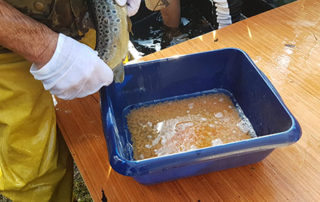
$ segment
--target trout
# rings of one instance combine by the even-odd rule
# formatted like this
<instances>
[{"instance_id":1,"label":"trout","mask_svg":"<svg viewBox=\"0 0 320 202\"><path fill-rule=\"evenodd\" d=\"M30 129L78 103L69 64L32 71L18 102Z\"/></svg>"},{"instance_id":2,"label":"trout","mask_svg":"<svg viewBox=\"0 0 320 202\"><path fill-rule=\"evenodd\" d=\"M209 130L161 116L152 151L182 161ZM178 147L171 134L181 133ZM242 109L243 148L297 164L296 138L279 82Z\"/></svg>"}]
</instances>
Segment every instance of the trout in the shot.
<instances>
[{"instance_id":1,"label":"trout","mask_svg":"<svg viewBox=\"0 0 320 202\"><path fill-rule=\"evenodd\" d=\"M96 46L95 48L98 53L99 57L113 70L114 74L114 78L115 82L122 82L124 79L124 74L123 61L127 55L128 49L129 36L128 23L127 11L125 6L121 7L113 0L89 0L90 14L95 26L96 30Z\"/></svg>"}]
</instances>

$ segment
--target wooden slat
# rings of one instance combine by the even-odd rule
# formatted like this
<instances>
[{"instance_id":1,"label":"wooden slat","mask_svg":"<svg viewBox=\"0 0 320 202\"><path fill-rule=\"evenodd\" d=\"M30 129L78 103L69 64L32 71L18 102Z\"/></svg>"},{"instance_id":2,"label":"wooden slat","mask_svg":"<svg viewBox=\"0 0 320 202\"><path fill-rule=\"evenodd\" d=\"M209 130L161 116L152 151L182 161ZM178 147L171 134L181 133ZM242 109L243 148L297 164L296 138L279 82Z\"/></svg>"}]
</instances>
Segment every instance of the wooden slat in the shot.
<instances>
[{"instance_id":1,"label":"wooden slat","mask_svg":"<svg viewBox=\"0 0 320 202\"><path fill-rule=\"evenodd\" d=\"M129 177L123 176L117 173L110 168L100 117L99 97L97 94L81 99L70 101L58 100L57 111L57 120L65 139L94 200L98 202L101 198L101 191L104 190L109 201L223 201L246 200L257 201L320 201L320 137L319 133L320 111L320 2L316 0L298 0L298 1L264 13L232 25L217 31L206 34L183 43L142 58L143 61L228 47L234 47L239 48L247 52L257 65L267 76L278 90L287 106L297 118L303 130L303 134L299 142L290 146L277 149L262 162L255 164L208 174L150 186L141 185Z\"/></svg>"}]
</instances>

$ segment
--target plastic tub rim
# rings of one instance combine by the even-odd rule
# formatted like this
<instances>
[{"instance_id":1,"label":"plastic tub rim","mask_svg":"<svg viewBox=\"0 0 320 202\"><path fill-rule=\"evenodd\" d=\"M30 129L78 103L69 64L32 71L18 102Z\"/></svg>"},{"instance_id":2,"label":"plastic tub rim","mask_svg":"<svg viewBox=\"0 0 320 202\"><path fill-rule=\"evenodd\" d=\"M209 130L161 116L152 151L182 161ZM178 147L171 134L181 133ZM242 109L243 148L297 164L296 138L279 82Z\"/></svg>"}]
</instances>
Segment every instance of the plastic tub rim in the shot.
<instances>
[{"instance_id":1,"label":"plastic tub rim","mask_svg":"<svg viewBox=\"0 0 320 202\"><path fill-rule=\"evenodd\" d=\"M290 111L285 105L282 99L277 91L271 83L263 73L257 67L248 55L247 53L240 49L236 48L224 48L222 49L214 50L190 54L175 56L154 60L148 61L144 61L137 63L126 65L124 69L128 69L138 65L142 65L155 63L159 62L168 61L183 57L187 57L200 54L203 54L228 50L234 50L243 54L250 63L262 78L265 83L271 90L273 94L291 119L291 126L287 130L280 132L266 135L258 137L245 140L228 143L189 151L178 153L171 154L162 156L140 160L132 160L126 159L119 155L117 146L114 146L113 147L113 156L117 156L117 160L119 160L123 163L128 167L137 166L143 166L150 165L156 163L155 161L162 160L175 156L178 158L182 158L186 156L192 155L198 152L202 153L213 152L216 150L220 150L225 149L229 151L217 154L206 155L201 157L202 158L210 156L213 158L218 156L220 157L227 156L233 153L239 152L240 153L246 152L246 150L250 150L255 151L259 148L259 151L264 150L275 148L280 146L284 146L289 145L299 140L301 136L301 129L299 124ZM264 145L270 138L272 139L279 136L286 135L289 140L290 133L294 130L298 130L298 135L292 139L294 140L284 142L280 142L276 144L268 144ZM110 161L112 166L115 170L121 174L128 176L139 176L139 172L134 173L122 172L117 169L117 167L113 166L114 161ZM245 149L238 148L245 143L249 143ZM113 137L110 139L114 145L115 145L115 138ZM112 103L109 97L108 97L107 101ZM109 112L109 108L107 111ZM107 114L104 116L108 116Z\"/></svg>"}]
</instances>

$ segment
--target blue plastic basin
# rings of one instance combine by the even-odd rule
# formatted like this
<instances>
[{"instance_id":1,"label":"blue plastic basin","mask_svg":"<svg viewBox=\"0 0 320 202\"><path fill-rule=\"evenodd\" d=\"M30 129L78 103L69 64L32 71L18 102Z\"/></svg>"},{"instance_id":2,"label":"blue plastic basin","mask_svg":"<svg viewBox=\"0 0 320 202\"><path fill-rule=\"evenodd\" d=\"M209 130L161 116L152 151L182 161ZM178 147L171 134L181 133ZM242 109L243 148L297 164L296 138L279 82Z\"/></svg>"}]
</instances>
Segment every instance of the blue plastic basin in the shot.
<instances>
[{"instance_id":1,"label":"blue plastic basin","mask_svg":"<svg viewBox=\"0 0 320 202\"><path fill-rule=\"evenodd\" d=\"M278 93L267 78L255 65L246 53L238 49L225 49L182 56L177 58L170 58L135 64L125 66L125 81L121 83L115 83L101 90L101 103L103 126L108 149L110 163L114 170L124 175L132 177L140 183L149 184L171 180L254 163L262 160L276 148L294 143L301 137L301 130L299 124L286 107ZM125 130L126 125L124 109L129 106L176 96L181 96L219 88L231 92L254 128L258 137L246 140L160 157L137 161L133 159L133 151L129 132Z\"/></svg>"}]
</instances>

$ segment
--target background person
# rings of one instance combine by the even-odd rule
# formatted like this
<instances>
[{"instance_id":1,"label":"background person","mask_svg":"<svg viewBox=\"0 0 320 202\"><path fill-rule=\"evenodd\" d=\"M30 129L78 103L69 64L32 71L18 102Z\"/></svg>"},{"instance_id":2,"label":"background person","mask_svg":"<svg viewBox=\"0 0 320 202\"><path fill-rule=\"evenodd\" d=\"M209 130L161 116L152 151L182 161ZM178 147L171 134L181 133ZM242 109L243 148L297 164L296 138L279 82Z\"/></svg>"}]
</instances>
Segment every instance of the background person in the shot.
<instances>
[{"instance_id":1,"label":"background person","mask_svg":"<svg viewBox=\"0 0 320 202\"><path fill-rule=\"evenodd\" d=\"M149 10L154 11L160 10L164 26L165 26L164 41L170 41L177 37L182 39L186 37L179 28L180 27L181 9L181 4L180 0L145 0L146 6ZM219 29L231 24L240 20L240 16L242 5L242 0L209 0L212 4L212 8L213 14L212 12L213 29Z\"/></svg>"}]
</instances>

